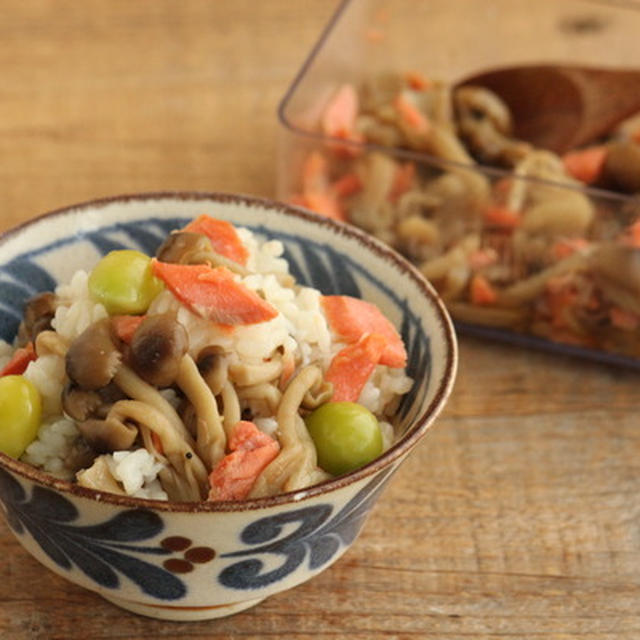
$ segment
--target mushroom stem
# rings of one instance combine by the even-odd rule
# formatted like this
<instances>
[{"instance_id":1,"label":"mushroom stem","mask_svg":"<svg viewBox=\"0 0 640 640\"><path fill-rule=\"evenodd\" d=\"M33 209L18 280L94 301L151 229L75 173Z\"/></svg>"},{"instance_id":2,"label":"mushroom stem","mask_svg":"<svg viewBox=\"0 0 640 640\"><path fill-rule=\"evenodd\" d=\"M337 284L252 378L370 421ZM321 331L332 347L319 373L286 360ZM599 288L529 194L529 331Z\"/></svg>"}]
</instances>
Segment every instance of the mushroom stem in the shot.
<instances>
[{"instance_id":1,"label":"mushroom stem","mask_svg":"<svg viewBox=\"0 0 640 640\"><path fill-rule=\"evenodd\" d=\"M223 349L217 345L209 345L202 350L197 356L196 362L199 372L211 390L214 395L218 395L228 380L228 364Z\"/></svg>"},{"instance_id":2,"label":"mushroom stem","mask_svg":"<svg viewBox=\"0 0 640 640\"><path fill-rule=\"evenodd\" d=\"M279 377L282 372L283 364L281 358L275 358L258 364L234 364L229 366L229 377L237 386L250 386L272 381Z\"/></svg>"},{"instance_id":3,"label":"mushroom stem","mask_svg":"<svg viewBox=\"0 0 640 640\"><path fill-rule=\"evenodd\" d=\"M199 501L208 495L208 474L204 464L188 442L177 435L171 423L164 414L154 407L136 400L124 400L116 403L118 417L123 421L128 420L137 423L143 436L144 447L162 462L169 465L159 473L162 486L171 500L188 501ZM151 435L152 431L160 441L161 452L156 446Z\"/></svg>"},{"instance_id":4,"label":"mushroom stem","mask_svg":"<svg viewBox=\"0 0 640 640\"><path fill-rule=\"evenodd\" d=\"M65 357L68 349L68 346L66 342L57 332L50 330L44 330L37 334L35 341L35 350L38 357L45 355L56 355L63 358Z\"/></svg>"},{"instance_id":5,"label":"mushroom stem","mask_svg":"<svg viewBox=\"0 0 640 640\"><path fill-rule=\"evenodd\" d=\"M280 454L265 469L254 484L249 497L261 497L277 492L292 491L314 484L330 477L317 466L317 453L299 411L304 398L309 392L315 393L324 383L321 369L315 365L309 365L301 370L291 381L284 392L276 414L278 425L278 436L281 446Z\"/></svg>"},{"instance_id":6,"label":"mushroom stem","mask_svg":"<svg viewBox=\"0 0 640 640\"><path fill-rule=\"evenodd\" d=\"M278 435L283 450L288 446L294 444L299 441L299 435L293 418L299 414L299 409L307 393L320 387L324 382L321 369L316 365L308 365L302 369L291 381L284 392L276 414L276 418L278 422ZM312 442L307 433L308 443Z\"/></svg>"},{"instance_id":7,"label":"mushroom stem","mask_svg":"<svg viewBox=\"0 0 640 640\"><path fill-rule=\"evenodd\" d=\"M128 397L145 403L155 408L159 413L163 414L172 426L177 435L184 439L191 446L193 446L193 440L187 429L174 408L158 391L158 390L143 380L131 369L125 365L121 365L118 369L113 379L116 384Z\"/></svg>"},{"instance_id":8,"label":"mushroom stem","mask_svg":"<svg viewBox=\"0 0 640 640\"><path fill-rule=\"evenodd\" d=\"M307 390L303 397L301 404L305 409L314 409L331 400L334 392L334 388L332 383L323 380L323 381L315 385Z\"/></svg>"},{"instance_id":9,"label":"mushroom stem","mask_svg":"<svg viewBox=\"0 0 640 640\"><path fill-rule=\"evenodd\" d=\"M225 454L226 436L218 410L216 399L200 373L192 357L186 353L181 360L176 379L176 383L185 394L196 410L196 449L209 469L212 469L215 465Z\"/></svg>"},{"instance_id":10,"label":"mushroom stem","mask_svg":"<svg viewBox=\"0 0 640 640\"><path fill-rule=\"evenodd\" d=\"M78 472L76 476L76 481L79 486L120 495L126 495L125 492L113 476L109 468L106 455L101 455L96 458L91 466Z\"/></svg>"},{"instance_id":11,"label":"mushroom stem","mask_svg":"<svg viewBox=\"0 0 640 640\"><path fill-rule=\"evenodd\" d=\"M206 235L197 232L177 231L172 233L159 248L156 253L156 257L164 262L192 265L199 264L208 264L213 267L224 266L241 276L245 276L251 273L248 269L239 263L215 251L210 240Z\"/></svg>"},{"instance_id":12,"label":"mushroom stem","mask_svg":"<svg viewBox=\"0 0 640 640\"><path fill-rule=\"evenodd\" d=\"M282 393L274 384L268 383L260 383L260 384L244 387L238 389L238 396L241 401L245 403L251 403L258 406L263 405L266 407L268 415L275 415L282 398Z\"/></svg>"},{"instance_id":13,"label":"mushroom stem","mask_svg":"<svg viewBox=\"0 0 640 640\"><path fill-rule=\"evenodd\" d=\"M104 420L91 418L78 423L78 429L91 448L100 453L125 450L130 448L135 441L139 431L134 424L128 423L126 414L122 414L120 407L123 401L119 401L112 406Z\"/></svg>"},{"instance_id":14,"label":"mushroom stem","mask_svg":"<svg viewBox=\"0 0 640 640\"><path fill-rule=\"evenodd\" d=\"M227 439L229 439L233 428L242 418L239 398L233 385L227 380L223 386L220 395L222 401L223 411L223 426Z\"/></svg>"}]
</instances>

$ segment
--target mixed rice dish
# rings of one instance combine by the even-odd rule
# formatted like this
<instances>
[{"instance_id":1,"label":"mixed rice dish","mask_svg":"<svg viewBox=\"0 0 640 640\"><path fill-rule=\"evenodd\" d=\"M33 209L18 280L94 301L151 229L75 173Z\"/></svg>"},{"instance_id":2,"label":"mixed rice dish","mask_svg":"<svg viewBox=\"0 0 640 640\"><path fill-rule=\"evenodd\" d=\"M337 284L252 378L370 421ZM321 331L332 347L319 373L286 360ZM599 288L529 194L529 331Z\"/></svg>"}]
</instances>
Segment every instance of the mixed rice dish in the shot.
<instances>
[{"instance_id":1,"label":"mixed rice dish","mask_svg":"<svg viewBox=\"0 0 640 640\"><path fill-rule=\"evenodd\" d=\"M152 257L130 249L108 253L89 271L77 271L69 282L29 300L15 342L0 347L0 404L4 418L0 428L0 450L54 476L103 492L170 501L239 500L295 491L358 468L379 456L394 440L393 415L400 399L413 385L405 372L407 355L401 337L374 304L346 296L326 296L293 280L279 240L260 241L251 231L204 214L169 236Z\"/></svg>"},{"instance_id":2,"label":"mixed rice dish","mask_svg":"<svg viewBox=\"0 0 640 640\"><path fill-rule=\"evenodd\" d=\"M515 137L510 107L496 94L482 86L458 86L414 72L380 74L357 84L344 84L319 105L313 131L324 137L324 143L310 148L299 165L298 181L286 195L291 202L360 227L408 257L434 286L457 322L524 334L582 348L608 351L637 359L640 355L640 209L637 196L640 191L640 113L630 118L604 137L584 147L561 153L536 147ZM600 189L601 197L586 187Z\"/></svg>"}]
</instances>

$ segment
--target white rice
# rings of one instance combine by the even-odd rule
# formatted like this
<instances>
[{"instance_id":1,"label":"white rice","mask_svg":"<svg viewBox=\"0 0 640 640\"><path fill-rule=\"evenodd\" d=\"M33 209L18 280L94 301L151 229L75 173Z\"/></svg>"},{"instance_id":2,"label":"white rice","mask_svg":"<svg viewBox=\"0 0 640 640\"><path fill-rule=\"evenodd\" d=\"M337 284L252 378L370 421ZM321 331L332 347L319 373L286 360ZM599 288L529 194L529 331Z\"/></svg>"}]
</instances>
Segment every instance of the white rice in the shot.
<instances>
[{"instance_id":1,"label":"white rice","mask_svg":"<svg viewBox=\"0 0 640 640\"><path fill-rule=\"evenodd\" d=\"M262 417L258 416L253 419L254 424L262 431L268 435L275 436L278 427L278 423L275 418L271 417Z\"/></svg>"},{"instance_id":2,"label":"white rice","mask_svg":"<svg viewBox=\"0 0 640 640\"><path fill-rule=\"evenodd\" d=\"M53 354L39 356L37 360L30 362L23 375L32 382L38 390L41 396L42 402L43 417L58 416L62 415L62 407L61 396L65 381L65 362L64 358Z\"/></svg>"},{"instance_id":3,"label":"white rice","mask_svg":"<svg viewBox=\"0 0 640 640\"><path fill-rule=\"evenodd\" d=\"M391 368L382 365L378 365L364 387L358 400L358 402L367 408L373 413L377 415L381 414L385 406L397 395L403 395L411 389L412 384L412 380L406 376L404 370Z\"/></svg>"},{"instance_id":4,"label":"white rice","mask_svg":"<svg viewBox=\"0 0 640 640\"><path fill-rule=\"evenodd\" d=\"M106 457L106 462L113 477L120 483L127 494L136 497L150 499L167 500L168 496L164 491L157 476L164 466L159 462L143 447L132 451L116 451Z\"/></svg>"},{"instance_id":5,"label":"white rice","mask_svg":"<svg viewBox=\"0 0 640 640\"><path fill-rule=\"evenodd\" d=\"M108 316L107 312L103 305L94 301L91 297L88 287L88 273L80 269L73 276L69 284L58 285L55 292L60 301L51 324L57 333L70 342L92 324L97 321Z\"/></svg>"},{"instance_id":6,"label":"white rice","mask_svg":"<svg viewBox=\"0 0 640 640\"><path fill-rule=\"evenodd\" d=\"M280 279L288 274L288 264L283 258L283 244L278 241L260 242L247 228L237 228L237 232L249 251L247 268L254 273L245 277L235 276L243 284L260 295L280 313L272 320L254 325L239 326L230 331L217 326L187 309L166 289L153 302L148 313L153 314L173 311L188 332L190 354L195 358L205 345L218 345L233 355L239 365L261 363L279 349L292 354L302 366L316 361L325 371L336 353L346 345L331 331L323 311L320 291L307 287L292 288L283 285ZM56 476L71 479L64 462L79 433L74 423L62 416L61 395L65 380L65 359L54 355L45 355L30 364L24 375L38 388L43 400L44 421L37 438L27 449L21 459ZM106 309L92 300L88 288L88 273L78 270L68 284L58 286L55 293L61 301L51 325L69 343L95 321L107 317ZM144 449L133 451L119 451L105 456L110 471L128 495L145 498L168 499L157 477L163 465ZM402 370L378 365L363 390L358 401L375 414L380 415L384 406L398 394L405 394L411 388L411 381ZM274 435L279 425L264 406L249 406L257 426L266 433ZM388 421L380 420L385 451L394 440L394 429ZM11 345L0 343L0 364L8 360L13 349ZM179 397L173 390L161 391L175 407Z\"/></svg>"},{"instance_id":7,"label":"white rice","mask_svg":"<svg viewBox=\"0 0 640 640\"><path fill-rule=\"evenodd\" d=\"M383 452L389 449L393 443L395 438L395 434L393 426L388 422L380 419L379 424L382 436L383 446Z\"/></svg>"},{"instance_id":8,"label":"white rice","mask_svg":"<svg viewBox=\"0 0 640 640\"><path fill-rule=\"evenodd\" d=\"M80 434L74 422L64 417L60 417L43 422L39 430L37 439L28 446L21 459L27 463L40 468L54 476L67 480L73 480L73 474L68 468L65 461L75 441Z\"/></svg>"}]
</instances>

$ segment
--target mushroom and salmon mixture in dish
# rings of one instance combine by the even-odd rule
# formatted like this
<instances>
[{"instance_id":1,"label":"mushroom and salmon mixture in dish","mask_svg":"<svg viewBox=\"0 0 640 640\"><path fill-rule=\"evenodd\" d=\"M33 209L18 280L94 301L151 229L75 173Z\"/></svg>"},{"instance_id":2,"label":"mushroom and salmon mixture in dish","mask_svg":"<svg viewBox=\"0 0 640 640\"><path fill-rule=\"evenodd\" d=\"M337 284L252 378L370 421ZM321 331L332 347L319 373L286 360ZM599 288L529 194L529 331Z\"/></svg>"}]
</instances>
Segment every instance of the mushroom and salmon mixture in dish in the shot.
<instances>
[{"instance_id":1,"label":"mushroom and salmon mixture in dish","mask_svg":"<svg viewBox=\"0 0 640 640\"><path fill-rule=\"evenodd\" d=\"M394 438L393 416L400 398L413 384L404 372L407 356L402 340L390 321L371 303L350 296L328 295L296 283L283 256L283 244L275 240L260 241L250 230L204 214L168 236L153 258L135 250L112 250L88 272L78 270L69 282L29 300L14 345L4 344L0 375L0 451L57 476L103 492L174 501L231 500L261 497L300 489L366 465L390 446Z\"/></svg>"},{"instance_id":2,"label":"mushroom and salmon mixture in dish","mask_svg":"<svg viewBox=\"0 0 640 640\"><path fill-rule=\"evenodd\" d=\"M457 87L413 73L391 73L368 79L360 85L344 84L320 108L315 130L328 140L304 155L290 201L363 228L408 257L439 292L456 321L535 335L553 341L640 358L640 200L630 197L640 193L640 116L631 117L603 139L561 155L515 139L508 105L486 88L470 86ZM596 187L602 191L587 191L584 187Z\"/></svg>"}]
</instances>

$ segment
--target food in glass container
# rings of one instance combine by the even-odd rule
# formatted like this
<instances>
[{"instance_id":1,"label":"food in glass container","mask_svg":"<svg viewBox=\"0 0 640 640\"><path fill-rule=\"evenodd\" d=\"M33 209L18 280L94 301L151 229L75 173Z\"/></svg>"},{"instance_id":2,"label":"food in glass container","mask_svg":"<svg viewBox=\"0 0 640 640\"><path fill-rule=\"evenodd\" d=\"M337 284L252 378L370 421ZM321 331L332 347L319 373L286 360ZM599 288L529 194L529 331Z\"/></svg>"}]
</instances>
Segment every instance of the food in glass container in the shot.
<instances>
[{"instance_id":1,"label":"food in glass container","mask_svg":"<svg viewBox=\"0 0 640 640\"><path fill-rule=\"evenodd\" d=\"M407 355L400 335L374 304L349 296L321 294L318 290L295 284L279 241L260 242L250 231L204 214L169 236L153 257L129 249L109 252L89 272L77 271L70 282L28 301L15 344L5 344L0 381L0 450L59 477L99 491L170 501L241 500L297 490L358 468L377 457L392 444L394 407L413 384L404 371Z\"/></svg>"},{"instance_id":2,"label":"food in glass container","mask_svg":"<svg viewBox=\"0 0 640 640\"><path fill-rule=\"evenodd\" d=\"M486 88L470 86L453 87L415 72L381 74L360 85L344 84L332 94L322 109L315 128L325 141L308 152L300 168L299 190L290 200L327 216L352 223L380 238L410 258L439 291L456 321L539 336L555 342L639 357L640 350L640 209L631 195L640 190L640 119L630 118L606 138L583 149L575 149L561 156L514 138L509 110L499 97Z\"/></svg>"}]
</instances>

